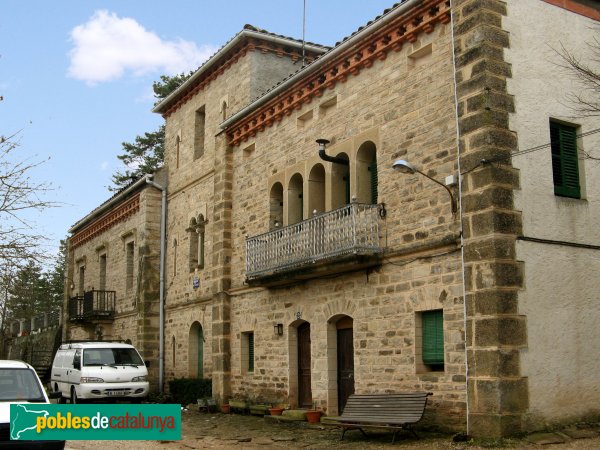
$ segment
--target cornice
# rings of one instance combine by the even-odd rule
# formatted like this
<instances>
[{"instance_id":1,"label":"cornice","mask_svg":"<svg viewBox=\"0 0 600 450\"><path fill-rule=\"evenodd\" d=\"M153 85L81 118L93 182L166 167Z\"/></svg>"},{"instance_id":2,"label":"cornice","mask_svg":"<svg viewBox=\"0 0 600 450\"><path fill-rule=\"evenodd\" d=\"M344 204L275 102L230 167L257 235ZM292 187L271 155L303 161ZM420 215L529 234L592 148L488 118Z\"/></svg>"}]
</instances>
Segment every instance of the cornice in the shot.
<instances>
[{"instance_id":1,"label":"cornice","mask_svg":"<svg viewBox=\"0 0 600 450\"><path fill-rule=\"evenodd\" d=\"M420 33L432 33L436 24L448 24L451 20L450 0L427 0L417 7L391 21L359 43L350 47L335 58L327 62L307 76L301 78L287 89L283 91L230 126L226 131L231 145L236 146L291 114L295 110L301 109L303 105L323 95L326 89L331 89L339 82L344 83L350 75L358 76L361 70L370 68L376 60L384 60L390 51L400 51L405 42L412 43L416 41ZM318 59L314 64L320 64Z\"/></svg>"},{"instance_id":2,"label":"cornice","mask_svg":"<svg viewBox=\"0 0 600 450\"><path fill-rule=\"evenodd\" d=\"M106 231L118 223L124 220L139 211L140 203L140 194L138 193L118 207L94 221L70 238L71 249L75 249Z\"/></svg>"},{"instance_id":3,"label":"cornice","mask_svg":"<svg viewBox=\"0 0 600 450\"><path fill-rule=\"evenodd\" d=\"M162 114L165 119L179 109L199 92L205 89L209 84L220 76L249 52L258 51L262 53L272 53L280 57L289 57L295 62L302 57L300 49L254 38L248 38L241 44L233 49L218 62L204 72L200 78L184 93L182 93L178 100L166 109ZM311 52L307 52L305 58L308 63L312 62L317 55Z\"/></svg>"}]
</instances>

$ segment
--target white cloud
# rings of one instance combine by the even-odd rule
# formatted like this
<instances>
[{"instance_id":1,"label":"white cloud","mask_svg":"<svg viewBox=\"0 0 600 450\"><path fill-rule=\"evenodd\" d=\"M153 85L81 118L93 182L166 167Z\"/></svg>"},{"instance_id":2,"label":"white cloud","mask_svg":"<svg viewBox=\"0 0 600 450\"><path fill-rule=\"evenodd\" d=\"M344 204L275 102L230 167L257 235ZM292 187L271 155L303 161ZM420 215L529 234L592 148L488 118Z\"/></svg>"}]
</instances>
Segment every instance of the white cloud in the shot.
<instances>
[{"instance_id":1,"label":"white cloud","mask_svg":"<svg viewBox=\"0 0 600 450\"><path fill-rule=\"evenodd\" d=\"M171 75L195 69L217 50L214 46L206 45L198 47L195 43L180 39L172 41L163 40L153 32L147 30L135 20L131 18L120 18L114 13L103 10L99 10L85 23L74 28L70 34L74 46L70 52L71 63L67 75L90 84L95 84L120 78L127 73L133 76L140 76L150 73L157 73Z\"/></svg>"}]
</instances>

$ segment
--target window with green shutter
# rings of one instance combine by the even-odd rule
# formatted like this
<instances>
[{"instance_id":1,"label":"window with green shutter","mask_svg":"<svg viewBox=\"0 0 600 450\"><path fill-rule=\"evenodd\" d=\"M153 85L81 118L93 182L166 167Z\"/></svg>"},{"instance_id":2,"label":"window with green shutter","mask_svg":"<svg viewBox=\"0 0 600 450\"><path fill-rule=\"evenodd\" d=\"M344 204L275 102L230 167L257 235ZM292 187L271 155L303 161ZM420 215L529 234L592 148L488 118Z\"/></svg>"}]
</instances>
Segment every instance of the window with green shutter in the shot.
<instances>
[{"instance_id":1,"label":"window with green shutter","mask_svg":"<svg viewBox=\"0 0 600 450\"><path fill-rule=\"evenodd\" d=\"M580 198L579 168L577 142L577 135L575 127L554 122L550 122L552 165L555 195L576 198Z\"/></svg>"},{"instance_id":2,"label":"window with green shutter","mask_svg":"<svg viewBox=\"0 0 600 450\"><path fill-rule=\"evenodd\" d=\"M424 311L421 316L422 320L422 355L423 363L427 365L431 365L433 370L443 370L444 358L444 343L443 310Z\"/></svg>"},{"instance_id":3,"label":"window with green shutter","mask_svg":"<svg viewBox=\"0 0 600 450\"><path fill-rule=\"evenodd\" d=\"M248 333L248 372L253 372L254 370L254 334L252 333Z\"/></svg>"}]
</instances>

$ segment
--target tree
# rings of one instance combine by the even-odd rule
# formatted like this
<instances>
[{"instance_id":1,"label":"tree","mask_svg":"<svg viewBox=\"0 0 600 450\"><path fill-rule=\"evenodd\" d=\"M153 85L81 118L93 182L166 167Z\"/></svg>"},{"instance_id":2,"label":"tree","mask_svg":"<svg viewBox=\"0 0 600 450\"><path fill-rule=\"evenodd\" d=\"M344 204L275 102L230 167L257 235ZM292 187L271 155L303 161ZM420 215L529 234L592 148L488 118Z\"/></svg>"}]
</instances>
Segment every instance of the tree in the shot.
<instances>
[{"instance_id":1,"label":"tree","mask_svg":"<svg viewBox=\"0 0 600 450\"><path fill-rule=\"evenodd\" d=\"M48 240L45 236L36 232L29 218L30 213L43 211L47 208L58 206L57 204L44 199L42 195L51 190L49 183L33 181L31 172L45 162L19 159L15 154L19 147L18 132L6 138L0 136L0 259L3 264L18 265L25 261L32 260L39 261L45 258L44 248L41 244Z\"/></svg>"},{"instance_id":2,"label":"tree","mask_svg":"<svg viewBox=\"0 0 600 450\"><path fill-rule=\"evenodd\" d=\"M576 92L572 92L568 94L572 109L575 113L577 117L600 117L600 26L597 25L595 29L597 35L583 47L577 50L576 52L568 49L562 44L559 50L554 49L560 58L558 66L566 70L569 75L574 78L580 89ZM600 157L591 155L588 150L583 150L583 158L600 161ZM598 130L593 130L588 132L589 134L598 132Z\"/></svg>"},{"instance_id":3,"label":"tree","mask_svg":"<svg viewBox=\"0 0 600 450\"><path fill-rule=\"evenodd\" d=\"M157 131L151 132L146 132L143 136L138 135L135 139L134 143L123 142L122 145L124 153L116 157L122 161L125 167L123 170L118 170L112 177L113 186L108 189L112 191L118 191L145 174L149 174L155 171L163 165L164 161L164 150L165 128L162 124ZM187 74L181 74L170 77L165 75L161 76L159 81L153 82L153 89L156 100L155 105L164 99L186 81L194 72Z\"/></svg>"}]
</instances>

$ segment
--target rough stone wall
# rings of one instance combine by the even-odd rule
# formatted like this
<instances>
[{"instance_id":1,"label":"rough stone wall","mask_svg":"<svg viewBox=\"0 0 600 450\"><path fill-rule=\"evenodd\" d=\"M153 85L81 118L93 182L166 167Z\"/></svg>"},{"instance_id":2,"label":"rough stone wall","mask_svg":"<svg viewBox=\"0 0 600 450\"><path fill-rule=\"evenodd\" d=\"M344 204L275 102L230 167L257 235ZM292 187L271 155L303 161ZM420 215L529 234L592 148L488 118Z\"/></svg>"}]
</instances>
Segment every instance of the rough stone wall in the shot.
<instances>
[{"instance_id":1,"label":"rough stone wall","mask_svg":"<svg viewBox=\"0 0 600 450\"><path fill-rule=\"evenodd\" d=\"M140 193L139 210L124 220L115 224L100 234L74 249L70 247L67 265L67 286L72 281L75 288L67 287L66 326L65 340L97 340L96 325L102 326L102 340L131 340L146 360L151 361L150 381L158 381L158 326L159 272L160 200L160 191L152 187L144 187ZM113 321L97 321L82 324L72 323L68 321L68 298L77 295L79 284L79 266L85 265L84 290L99 289L100 283L100 258L101 254L106 254L106 283L105 290L116 291L115 317ZM133 267L133 286L127 289L127 242L134 242Z\"/></svg>"},{"instance_id":2,"label":"rough stone wall","mask_svg":"<svg viewBox=\"0 0 600 450\"><path fill-rule=\"evenodd\" d=\"M190 365L193 360L188 348L190 328L194 322L200 322L204 336L204 376L212 377L217 398L221 396L228 383L222 379L229 370L222 362L229 359L228 339L229 333L222 321L227 309L224 291L229 288L229 269L231 228L229 216L231 208L231 152L224 143L223 135L218 136L220 123L260 94L297 69L291 58L256 51L250 51L167 118L166 125L166 163L169 175L169 204L166 276L167 293L166 358L165 365L167 378L188 376L192 373ZM190 222L201 215L205 220L204 267L197 270L190 268ZM194 160L194 113L203 106L205 111L204 155ZM177 167L177 140L179 136L179 167ZM196 277L200 287L192 286ZM223 101L228 105L224 114ZM175 338L175 351L171 348Z\"/></svg>"},{"instance_id":3,"label":"rough stone wall","mask_svg":"<svg viewBox=\"0 0 600 450\"><path fill-rule=\"evenodd\" d=\"M335 321L347 315L353 319L355 378L356 392L385 392L426 389L435 393L431 400L432 421L448 428L463 430L466 416L466 396L463 299L460 254L457 250L458 219L451 214L448 192L424 177L397 174L390 168L395 159L402 158L410 161L437 180L456 172L456 137L450 26L438 25L431 34L420 35L417 41L387 55L386 59L324 92L323 96L256 135L254 139L233 149L232 245L230 317L231 327L231 395L297 404L297 389L295 353L297 326L304 321L311 324L312 402L330 414L338 413L334 343ZM331 139L327 154L346 153L350 159L351 194L358 196L357 154L362 143L371 142L376 146L379 184L379 202L384 202L387 210L381 238L387 253L376 272L362 271L303 282L290 287L273 289L247 288L245 284L245 238L270 230L269 192L274 181L280 181L286 190L291 176L299 172L303 177L306 196L310 170L317 164L324 164L327 178L331 175L331 165L318 159L315 138ZM417 317L421 310L444 309L446 362L444 372L419 372L416 340ZM255 369L251 374L244 370L242 333L254 332ZM284 323L284 336L276 336L272 330L275 323ZM327 203L331 203L331 194L327 193ZM305 218L310 213L305 205Z\"/></svg>"}]
</instances>

